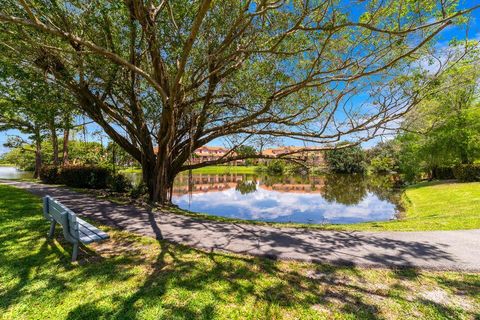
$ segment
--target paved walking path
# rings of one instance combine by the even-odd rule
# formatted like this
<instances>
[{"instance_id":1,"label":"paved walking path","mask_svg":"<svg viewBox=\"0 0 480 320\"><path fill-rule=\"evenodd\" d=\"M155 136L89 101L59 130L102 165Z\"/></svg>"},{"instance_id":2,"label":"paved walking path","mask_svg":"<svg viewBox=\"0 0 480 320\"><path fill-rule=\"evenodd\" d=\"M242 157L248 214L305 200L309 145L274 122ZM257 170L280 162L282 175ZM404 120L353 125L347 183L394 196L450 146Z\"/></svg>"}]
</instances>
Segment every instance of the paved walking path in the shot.
<instances>
[{"instance_id":1,"label":"paved walking path","mask_svg":"<svg viewBox=\"0 0 480 320\"><path fill-rule=\"evenodd\" d=\"M234 223L224 223L209 221L168 213L153 213L145 209L129 205L121 205L63 188L27 182L0 181L2 183L25 189L37 195L43 196L48 194L56 198L81 216L87 217L106 225L136 233L187 245L206 250L216 250L269 257L273 259L287 259L347 265L374 266L409 266L434 269L480 271L480 230L417 232L346 232L314 230L294 228L282 228Z\"/></svg>"}]
</instances>

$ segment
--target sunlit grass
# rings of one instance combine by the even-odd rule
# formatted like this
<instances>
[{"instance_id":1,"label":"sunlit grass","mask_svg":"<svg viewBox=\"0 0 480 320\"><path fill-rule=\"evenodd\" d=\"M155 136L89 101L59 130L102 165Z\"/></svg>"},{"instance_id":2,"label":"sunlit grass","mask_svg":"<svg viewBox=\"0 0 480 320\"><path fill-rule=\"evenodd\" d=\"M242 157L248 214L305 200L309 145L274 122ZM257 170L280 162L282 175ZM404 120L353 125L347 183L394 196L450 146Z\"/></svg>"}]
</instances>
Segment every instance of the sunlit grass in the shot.
<instances>
[{"instance_id":1,"label":"sunlit grass","mask_svg":"<svg viewBox=\"0 0 480 320\"><path fill-rule=\"evenodd\" d=\"M236 255L208 253L103 227L111 236L111 240L84 248L81 253L79 263L69 263L71 246L63 241L60 232L56 240L47 241L48 222L41 217L41 199L22 190L0 185L0 319L400 319L474 319L480 311L480 274L451 272L429 272L410 269L390 270L332 266L290 262L281 262Z\"/></svg>"},{"instance_id":2,"label":"sunlit grass","mask_svg":"<svg viewBox=\"0 0 480 320\"><path fill-rule=\"evenodd\" d=\"M386 222L380 222L364 223L352 225L336 225L331 227L337 229L360 230L384 230L407 231L434 230L451 230L480 229L480 183L434 182L415 185L407 188L403 196L405 211L402 218L398 220Z\"/></svg>"}]
</instances>

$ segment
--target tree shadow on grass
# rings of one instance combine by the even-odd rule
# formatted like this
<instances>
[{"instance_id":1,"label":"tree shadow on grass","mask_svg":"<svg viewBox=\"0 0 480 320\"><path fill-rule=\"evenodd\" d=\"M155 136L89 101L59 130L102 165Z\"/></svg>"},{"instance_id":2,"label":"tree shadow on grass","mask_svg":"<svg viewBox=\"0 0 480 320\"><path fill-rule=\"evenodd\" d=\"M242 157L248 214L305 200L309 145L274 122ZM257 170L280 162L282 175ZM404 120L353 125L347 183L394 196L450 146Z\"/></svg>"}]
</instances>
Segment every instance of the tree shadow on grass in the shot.
<instances>
[{"instance_id":1,"label":"tree shadow on grass","mask_svg":"<svg viewBox=\"0 0 480 320\"><path fill-rule=\"evenodd\" d=\"M209 319L219 317L281 318L285 316L301 318L315 318L320 313L327 318L341 315L359 319L385 319L382 307L384 301L421 305L440 317L459 318L465 314L452 307L421 299L411 300L406 293L412 292L408 285L417 281L420 271L413 269L395 269L389 272L389 282L381 278L373 279L382 287L376 287L366 275L370 271L349 266L287 263L260 258L201 251L163 241L160 229L155 231L157 241L144 240L126 233L112 231L112 239L104 243L92 245L80 254L81 263L72 265L69 261L70 244L63 243L60 235L57 241L46 241L48 225L37 212L25 215L25 223L3 229L0 251L1 268L9 271L16 282L0 293L0 312L14 305L28 303L31 296L44 300L46 293L58 298L47 303L39 303L38 308L54 308L64 303L64 297L70 299L67 319L91 319L100 318L125 319L145 318L148 311L151 318ZM475 298L478 278L464 283L462 279L454 280L440 276L440 284L454 287ZM136 283L128 288L104 292L103 287L109 284L121 284L136 276ZM94 292L80 293L86 281L95 285ZM342 243L357 242L358 238L345 234ZM6 219L0 218L0 227L16 217L14 212ZM433 256L442 254L432 249L426 251ZM73 302L71 294L85 298ZM158 227L153 215L149 218L151 223ZM333 238L324 240L338 246ZM384 242L382 246L397 245ZM281 242L289 238L275 238ZM33 214L39 216L30 221ZM134 270L142 267L141 273ZM227 228L232 226L216 225Z\"/></svg>"},{"instance_id":2,"label":"tree shadow on grass","mask_svg":"<svg viewBox=\"0 0 480 320\"><path fill-rule=\"evenodd\" d=\"M49 261L52 255L62 255L62 251L51 241L35 237L31 237L33 241L37 241L41 243L30 255L19 256L12 252L9 255L0 253L0 261L2 261L2 269L7 270L13 274L10 275L15 277L16 283L7 290L0 292L0 309L6 309L20 300L33 280L46 280L45 288L51 292L60 294L65 287L65 282L55 275L50 274L47 278L41 274L41 269L45 267L45 261ZM58 269L65 271L72 267L67 264Z\"/></svg>"},{"instance_id":3,"label":"tree shadow on grass","mask_svg":"<svg viewBox=\"0 0 480 320\"><path fill-rule=\"evenodd\" d=\"M401 303L413 303L407 295L411 290L407 284L416 281L421 272L414 269L403 269L383 270L391 275L393 282L380 289L371 285L362 270L354 267L343 266L296 264L290 267L287 263L261 258L228 255L211 252L205 252L173 244L158 240L157 253L152 260L143 260L149 267L149 272L140 286L133 292L126 295L118 293L114 298L116 307L105 311L97 306L102 304L97 301L81 304L69 312L68 319L84 319L91 316L115 319L132 319L143 318L146 310L158 308L156 315L151 318L180 319L197 319L228 318L230 314L224 314L226 306L231 305L239 311L243 309L246 314L240 316L262 319L282 318L286 312L309 318L319 317L318 312L328 317L332 313L358 319L384 319L385 315L380 303L371 302L391 299ZM418 299L414 301L435 314L455 318L465 314L460 310L439 304L433 307L431 301ZM392 293L401 290L406 294ZM382 279L376 279L382 285Z\"/></svg>"},{"instance_id":4,"label":"tree shadow on grass","mask_svg":"<svg viewBox=\"0 0 480 320\"><path fill-rule=\"evenodd\" d=\"M217 317L227 318L224 307L233 304L241 316L242 305L252 309L243 309L252 318L259 319L282 318L286 312L313 318L319 312L327 316L332 312L360 319L384 319L380 304L372 303L371 298L390 299L392 286L384 290L377 290L368 285L361 269L345 266L294 264L290 267L287 263L261 258L228 255L212 252L208 253L159 240L155 243L141 243L138 238L124 233L114 233L111 243L107 242L93 246L93 250L86 251L81 259L90 259L91 263L72 265L57 244L44 241L33 255L7 261L12 265L23 266L18 284L1 295L0 301L16 304L26 294L22 288L28 286L29 281L44 277L40 272L32 270L42 268L42 260L48 261L57 255L58 276L50 273L47 285L33 291L29 288L29 294L43 294L42 290L49 290L50 294L61 295L72 288L81 287L83 282L94 279L98 286L97 298L76 304L68 313L67 319L94 319L98 318L121 319L131 319L144 318L144 310L158 309L151 317L170 319L211 319ZM102 284L127 281L133 275L130 270L139 265L145 265L147 271L142 282L131 292L102 293ZM464 313L453 308L419 299L415 303L422 305L436 314L456 319ZM421 271L410 269L393 269L391 277L406 281L415 281ZM75 271L75 278L66 280L61 272ZM471 291L477 283L473 280L463 290ZM101 255L102 259L92 259L88 255ZM402 296L394 298L402 302L409 302ZM39 273L35 279L29 277L32 273ZM463 287L460 279L456 286Z\"/></svg>"}]
</instances>

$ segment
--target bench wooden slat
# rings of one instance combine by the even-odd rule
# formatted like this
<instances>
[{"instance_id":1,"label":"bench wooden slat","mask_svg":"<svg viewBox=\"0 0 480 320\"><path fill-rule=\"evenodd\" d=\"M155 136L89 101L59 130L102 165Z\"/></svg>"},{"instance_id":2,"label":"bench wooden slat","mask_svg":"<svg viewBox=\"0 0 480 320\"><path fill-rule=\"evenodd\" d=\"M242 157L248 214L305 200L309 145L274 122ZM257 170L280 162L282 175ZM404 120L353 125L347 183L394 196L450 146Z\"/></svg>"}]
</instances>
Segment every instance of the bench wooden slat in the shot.
<instances>
[{"instance_id":1,"label":"bench wooden slat","mask_svg":"<svg viewBox=\"0 0 480 320\"><path fill-rule=\"evenodd\" d=\"M49 208L50 210L54 209L58 211L59 212L69 212L73 213L71 210L62 204L60 203L56 200L52 198L48 198L50 199L49 204Z\"/></svg>"},{"instance_id":2,"label":"bench wooden slat","mask_svg":"<svg viewBox=\"0 0 480 320\"><path fill-rule=\"evenodd\" d=\"M99 229L85 221L77 217L77 222L79 226L79 229L83 227L83 228L88 230L96 235L102 239L108 239L109 237L109 235L103 231Z\"/></svg>"},{"instance_id":3,"label":"bench wooden slat","mask_svg":"<svg viewBox=\"0 0 480 320\"><path fill-rule=\"evenodd\" d=\"M79 241L85 244L89 244L93 242L97 242L102 240L104 240L98 237L98 236L86 234L79 230Z\"/></svg>"},{"instance_id":4,"label":"bench wooden slat","mask_svg":"<svg viewBox=\"0 0 480 320\"><path fill-rule=\"evenodd\" d=\"M94 241L99 241L104 239L91 230L79 225L79 232L81 237L88 237L92 239Z\"/></svg>"}]
</instances>

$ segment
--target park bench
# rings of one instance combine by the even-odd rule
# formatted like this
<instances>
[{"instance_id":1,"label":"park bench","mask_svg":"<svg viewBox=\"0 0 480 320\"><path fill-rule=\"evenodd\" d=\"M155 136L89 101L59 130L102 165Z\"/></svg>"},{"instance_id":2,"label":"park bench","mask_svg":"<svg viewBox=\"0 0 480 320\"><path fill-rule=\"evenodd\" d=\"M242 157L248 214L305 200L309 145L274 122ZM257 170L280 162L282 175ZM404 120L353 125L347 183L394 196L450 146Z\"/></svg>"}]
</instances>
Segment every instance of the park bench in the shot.
<instances>
[{"instance_id":1,"label":"park bench","mask_svg":"<svg viewBox=\"0 0 480 320\"><path fill-rule=\"evenodd\" d=\"M80 243L87 244L104 240L109 238L109 235L83 220L77 217L75 213L59 202L50 196L43 197L43 211L45 218L51 222L49 234L49 238L53 237L55 230L55 226L57 223L61 225L63 230L63 234L66 240L73 244L72 261L76 261L78 253L78 248Z\"/></svg>"}]
</instances>

